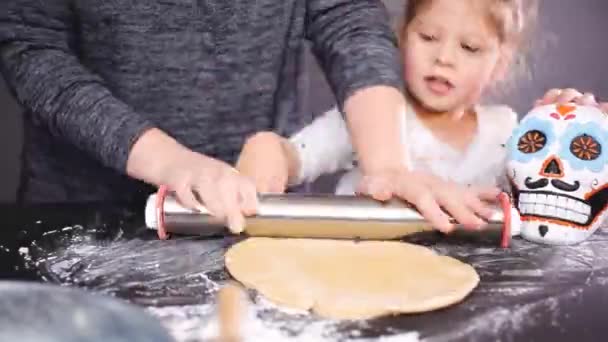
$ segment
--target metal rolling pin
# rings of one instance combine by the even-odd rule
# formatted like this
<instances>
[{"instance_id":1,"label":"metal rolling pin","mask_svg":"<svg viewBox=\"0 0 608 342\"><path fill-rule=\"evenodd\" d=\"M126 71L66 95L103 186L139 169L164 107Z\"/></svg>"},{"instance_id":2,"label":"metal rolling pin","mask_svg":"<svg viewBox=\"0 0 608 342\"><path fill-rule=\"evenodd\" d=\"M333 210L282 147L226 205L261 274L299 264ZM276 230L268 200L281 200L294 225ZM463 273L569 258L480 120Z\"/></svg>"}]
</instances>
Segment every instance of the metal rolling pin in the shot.
<instances>
[{"instance_id":1,"label":"metal rolling pin","mask_svg":"<svg viewBox=\"0 0 608 342\"><path fill-rule=\"evenodd\" d=\"M348 239L379 240L395 239L418 232L432 230L430 224L414 209L404 202L395 200L384 203L358 196L341 196L314 194L284 194L280 195L261 195L259 199L258 215L247 217L244 233L249 236ZM151 195L146 204L146 224L148 228L157 230L160 238L165 239L171 234L210 236L228 234L224 224L216 220L203 208L199 211L189 210L180 205L172 195L161 189L158 193ZM500 196L501 207L497 208L493 217L489 220L485 229L501 231L502 245L508 246L511 236L519 230L517 211L512 208L509 198L505 193Z\"/></svg>"}]
</instances>

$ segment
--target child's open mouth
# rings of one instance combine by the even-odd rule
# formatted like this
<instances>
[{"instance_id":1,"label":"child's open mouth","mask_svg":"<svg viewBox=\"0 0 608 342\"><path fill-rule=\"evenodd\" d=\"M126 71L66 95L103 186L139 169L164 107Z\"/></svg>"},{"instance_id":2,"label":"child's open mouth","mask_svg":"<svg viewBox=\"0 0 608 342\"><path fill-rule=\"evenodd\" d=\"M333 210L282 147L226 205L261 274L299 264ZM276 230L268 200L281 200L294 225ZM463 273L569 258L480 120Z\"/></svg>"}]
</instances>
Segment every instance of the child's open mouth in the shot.
<instances>
[{"instance_id":1,"label":"child's open mouth","mask_svg":"<svg viewBox=\"0 0 608 342\"><path fill-rule=\"evenodd\" d=\"M443 96L448 94L454 87L452 83L447 79L440 76L428 76L424 78L424 79L427 86L429 90L437 95Z\"/></svg>"}]
</instances>

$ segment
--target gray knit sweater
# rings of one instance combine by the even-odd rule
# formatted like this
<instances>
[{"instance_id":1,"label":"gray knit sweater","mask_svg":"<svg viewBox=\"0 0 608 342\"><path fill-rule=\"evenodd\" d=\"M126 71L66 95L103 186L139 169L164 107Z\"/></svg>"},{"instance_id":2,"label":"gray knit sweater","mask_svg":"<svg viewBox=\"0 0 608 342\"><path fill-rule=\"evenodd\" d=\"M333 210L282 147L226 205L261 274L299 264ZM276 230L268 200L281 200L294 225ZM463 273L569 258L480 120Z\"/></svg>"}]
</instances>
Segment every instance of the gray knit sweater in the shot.
<instances>
[{"instance_id":1,"label":"gray knit sweater","mask_svg":"<svg viewBox=\"0 0 608 342\"><path fill-rule=\"evenodd\" d=\"M399 57L385 8L379 0L31 0L1 0L0 5L0 64L2 73L16 97L25 109L25 139L21 198L29 202L54 202L100 200L139 200L152 189L124 175L130 147L145 129L157 126L191 149L233 163L246 136L261 130L282 130L288 121L304 115L297 92L298 81L302 74L302 55L308 39L340 104L356 90L373 85L402 86Z\"/></svg>"}]
</instances>

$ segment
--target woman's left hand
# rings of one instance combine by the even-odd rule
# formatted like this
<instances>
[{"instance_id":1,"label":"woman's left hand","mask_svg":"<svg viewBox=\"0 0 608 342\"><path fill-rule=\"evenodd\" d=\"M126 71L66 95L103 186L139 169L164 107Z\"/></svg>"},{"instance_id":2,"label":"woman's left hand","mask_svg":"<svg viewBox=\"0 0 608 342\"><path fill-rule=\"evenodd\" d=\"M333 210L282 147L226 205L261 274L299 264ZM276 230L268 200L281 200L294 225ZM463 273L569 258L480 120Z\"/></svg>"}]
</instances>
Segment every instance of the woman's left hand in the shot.
<instances>
[{"instance_id":1,"label":"woman's left hand","mask_svg":"<svg viewBox=\"0 0 608 342\"><path fill-rule=\"evenodd\" d=\"M567 103L574 103L579 105L596 106L603 110L604 112L608 112L608 102L600 103L597 101L594 94L589 92L583 93L573 88L561 89L555 88L546 92L543 98L537 100L534 105L535 107L554 103L558 103L562 104Z\"/></svg>"}]
</instances>

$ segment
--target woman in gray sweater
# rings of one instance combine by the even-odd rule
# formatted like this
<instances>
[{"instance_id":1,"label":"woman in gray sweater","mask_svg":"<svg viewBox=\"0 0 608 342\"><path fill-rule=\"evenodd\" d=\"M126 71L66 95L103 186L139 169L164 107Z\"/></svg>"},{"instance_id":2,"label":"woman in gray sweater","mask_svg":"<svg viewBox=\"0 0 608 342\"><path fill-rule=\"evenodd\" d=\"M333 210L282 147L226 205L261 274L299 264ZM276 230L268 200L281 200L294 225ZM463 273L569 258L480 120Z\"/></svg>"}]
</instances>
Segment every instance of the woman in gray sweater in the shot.
<instances>
[{"instance_id":1,"label":"woman in gray sweater","mask_svg":"<svg viewBox=\"0 0 608 342\"><path fill-rule=\"evenodd\" d=\"M0 63L2 74L25 111L25 139L22 182L19 195L23 202L41 202L141 200L156 186L167 185L184 205L194 209L203 203L218 217L225 219L234 232L241 230L244 216L256 212L255 187L231 167L247 137L260 130L283 130L286 116L299 111L296 83L302 71L301 54L309 39L347 120L364 177L360 191L381 200L396 195L414 203L435 226L444 228L450 224L440 205L463 223L477 225L487 208L479 201L462 200L475 195L430 176L411 173L400 156L398 113L405 107L398 48L381 0L192 0L73 1L67 0L2 0L0 6Z\"/></svg>"}]
</instances>

